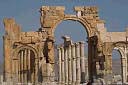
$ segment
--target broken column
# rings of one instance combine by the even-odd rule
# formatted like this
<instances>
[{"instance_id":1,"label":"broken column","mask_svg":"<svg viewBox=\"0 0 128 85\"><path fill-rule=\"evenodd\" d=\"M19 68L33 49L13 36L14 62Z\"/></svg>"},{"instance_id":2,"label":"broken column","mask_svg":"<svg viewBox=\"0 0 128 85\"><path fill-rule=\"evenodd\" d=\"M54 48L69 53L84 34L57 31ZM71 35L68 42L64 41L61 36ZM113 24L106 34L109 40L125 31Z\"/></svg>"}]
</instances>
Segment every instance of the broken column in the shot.
<instances>
[{"instance_id":1,"label":"broken column","mask_svg":"<svg viewBox=\"0 0 128 85\"><path fill-rule=\"evenodd\" d=\"M80 47L80 59L81 63L80 61L81 69L81 83L84 83L85 81L85 62L84 49L84 42L82 40L80 43L79 41Z\"/></svg>"}]
</instances>

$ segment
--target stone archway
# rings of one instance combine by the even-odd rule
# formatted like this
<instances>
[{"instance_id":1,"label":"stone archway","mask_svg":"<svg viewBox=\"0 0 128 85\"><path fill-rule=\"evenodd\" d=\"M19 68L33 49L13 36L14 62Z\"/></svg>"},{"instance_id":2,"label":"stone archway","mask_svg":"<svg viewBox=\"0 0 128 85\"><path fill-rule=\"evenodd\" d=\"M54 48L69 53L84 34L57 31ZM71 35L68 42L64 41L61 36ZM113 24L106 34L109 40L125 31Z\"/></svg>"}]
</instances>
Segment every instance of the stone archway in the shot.
<instances>
[{"instance_id":1,"label":"stone archway","mask_svg":"<svg viewBox=\"0 0 128 85\"><path fill-rule=\"evenodd\" d=\"M64 12L65 8L62 6L42 6L41 11L40 9L41 15L40 21L41 23L42 31L46 31L48 35L47 42L49 46L48 46L49 51L48 55L49 55L48 57L52 59L48 59L51 60L55 61L51 58L51 56L54 56L54 33L55 29L59 23L60 23L65 20L71 20L80 22L84 27L88 35L88 61L89 65L88 70L89 68L89 73L90 81L91 79L92 81L94 76L95 78L97 73L92 71L92 70L96 70L96 61L95 61L97 57L98 45L100 40L99 35L98 28L97 30L97 25L101 23L104 24L104 22L103 21L99 19L98 14L98 12L97 7L75 7L76 15L66 14ZM49 62L52 64L54 62Z\"/></svg>"},{"instance_id":2,"label":"stone archway","mask_svg":"<svg viewBox=\"0 0 128 85\"><path fill-rule=\"evenodd\" d=\"M116 82L114 81L119 82L117 81L123 82L124 80L124 76L125 78L124 73L125 68L123 67L124 65L123 61L122 63L123 59L124 53L120 47L114 47L112 50L112 63L111 61L112 65L112 75L113 79L111 80L115 80L112 82ZM118 81L115 77L116 77L119 76L119 77ZM118 53L117 54L117 52L118 52ZM116 54L115 55L115 53L116 53Z\"/></svg>"},{"instance_id":3,"label":"stone archway","mask_svg":"<svg viewBox=\"0 0 128 85\"><path fill-rule=\"evenodd\" d=\"M121 66L122 76L121 74L122 78L122 82L125 83L127 82L127 74L128 76L127 71L128 73L127 68L128 68L127 65L128 67L127 62L127 56L126 47L127 49L126 43L122 42L117 42L116 44L115 42L115 47L114 48L120 52L121 56L120 60L121 58Z\"/></svg>"},{"instance_id":4,"label":"stone archway","mask_svg":"<svg viewBox=\"0 0 128 85\"><path fill-rule=\"evenodd\" d=\"M93 32L91 28L90 26L89 28L89 24L87 22L83 22L85 21L81 18L75 17L66 16L68 17L64 17L64 19L57 22L55 24L52 29L53 29L52 32L54 33L57 27L61 22L69 20L74 21L76 21L80 23L84 28L87 33L87 35L88 37L93 36L92 33Z\"/></svg>"},{"instance_id":5,"label":"stone archway","mask_svg":"<svg viewBox=\"0 0 128 85\"><path fill-rule=\"evenodd\" d=\"M12 59L12 70L13 78L14 82L23 82L21 83L33 82L33 83L37 81L38 79L38 72L39 62L38 64L39 60L37 51L32 47L30 46L21 46L17 48L16 48L14 52L14 55Z\"/></svg>"},{"instance_id":6,"label":"stone archway","mask_svg":"<svg viewBox=\"0 0 128 85\"><path fill-rule=\"evenodd\" d=\"M102 74L107 74L111 73L111 56L112 50L115 46L116 47L122 50L122 63L124 63L122 67L124 69L123 76L124 79L123 82L127 82L127 71L128 73L126 61L128 64L127 59L128 53L127 49L128 39L128 29L124 32L107 32L107 31L104 25L104 21L100 19L98 15L98 11L97 7L85 6L80 7L76 7L74 8L76 13L75 15L70 14L66 14L64 13L65 7L61 6L42 6L40 10L41 14L40 21L41 27L38 31L34 32L21 32L21 30L20 26L16 23L14 19L8 18L10 19L4 19L4 24L6 33L5 34L3 38L4 40L4 81L10 82L14 76L13 75L12 69L13 61L18 60L18 53L23 50L21 49L26 49L32 51L32 54L35 54L35 60L39 62L35 62L37 66L40 61L38 61L39 58L44 57L47 59L43 61L47 66L47 70L46 74L48 78L47 77L47 81L49 81L50 73L51 75L49 68L53 69L52 68L54 65L54 33L56 26L60 23L65 20L72 20L80 22L85 28L85 29L88 34L88 59L89 67L88 65L89 75L89 79L90 79L92 83L94 78L98 77L97 75L99 67L103 67L104 68L100 70ZM20 44L21 47L19 47L19 44ZM17 43L18 45L14 45ZM97 65L98 69L96 67ZM38 68L35 69L38 70Z\"/></svg>"},{"instance_id":7,"label":"stone archway","mask_svg":"<svg viewBox=\"0 0 128 85\"><path fill-rule=\"evenodd\" d=\"M125 83L127 82L127 67L128 69L127 64L127 53L126 49L127 47L125 42L107 42L105 45L104 51L106 49L105 53L104 53L105 55L105 59L106 63L105 70L107 75L112 74L112 53L113 49L115 49L119 51L121 55L121 59L120 57L121 61L121 66L122 76L121 74L122 78L122 82Z\"/></svg>"}]
</instances>

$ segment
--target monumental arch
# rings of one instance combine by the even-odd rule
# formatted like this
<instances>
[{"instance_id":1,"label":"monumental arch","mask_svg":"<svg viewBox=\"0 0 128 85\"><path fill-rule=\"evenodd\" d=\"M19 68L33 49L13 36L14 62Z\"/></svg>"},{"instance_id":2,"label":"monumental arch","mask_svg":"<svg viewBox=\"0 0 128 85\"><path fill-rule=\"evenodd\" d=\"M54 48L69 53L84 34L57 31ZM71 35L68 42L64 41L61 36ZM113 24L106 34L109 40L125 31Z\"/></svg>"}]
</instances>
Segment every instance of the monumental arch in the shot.
<instances>
[{"instance_id":1,"label":"monumental arch","mask_svg":"<svg viewBox=\"0 0 128 85\"><path fill-rule=\"evenodd\" d=\"M70 14L66 14L64 13L65 7L61 6L42 6L40 9L41 16L40 19L41 28L37 29L39 30L35 32L34 31L24 32L21 31L21 27L16 23L14 19L10 18L5 18L4 21L5 31L5 35L3 36L4 46L4 81L25 82L34 82L32 83L39 82L54 81L54 77L53 79L54 73L54 66L55 62L54 57L55 57L54 52L54 44L55 40L54 33L56 26L64 20L74 20L79 22L84 26L86 31L87 31L88 37L88 68L89 78L93 83L93 79L102 78L106 75L108 75L112 73L112 68L111 70L112 64L111 65L112 59L112 49L116 48L117 49L119 50L122 56L121 58L122 66L122 72L123 82L127 82L127 41L128 31L124 32L107 32L107 31L104 25L105 24L104 20L101 20L98 14L98 8L96 7L90 6L74 7L74 9L76 13L75 15Z\"/></svg>"}]
</instances>

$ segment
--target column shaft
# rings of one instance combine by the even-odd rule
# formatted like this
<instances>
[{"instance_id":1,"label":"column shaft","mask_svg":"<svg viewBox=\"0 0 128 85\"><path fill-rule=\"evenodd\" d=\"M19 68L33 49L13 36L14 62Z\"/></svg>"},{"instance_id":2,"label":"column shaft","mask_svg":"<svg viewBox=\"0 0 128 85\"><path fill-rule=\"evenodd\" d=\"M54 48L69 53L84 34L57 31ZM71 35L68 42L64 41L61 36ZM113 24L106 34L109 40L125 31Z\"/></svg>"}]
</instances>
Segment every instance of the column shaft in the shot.
<instances>
[{"instance_id":1,"label":"column shaft","mask_svg":"<svg viewBox=\"0 0 128 85\"><path fill-rule=\"evenodd\" d=\"M16 61L16 73L15 71L16 75L16 81L18 84L18 68L19 70L18 65L18 58Z\"/></svg>"},{"instance_id":2,"label":"column shaft","mask_svg":"<svg viewBox=\"0 0 128 85\"><path fill-rule=\"evenodd\" d=\"M27 64L26 66L27 63L27 59L26 61L27 55L27 49L25 49L24 60L24 82L27 82L27 74L26 69L27 71Z\"/></svg>"},{"instance_id":3,"label":"column shaft","mask_svg":"<svg viewBox=\"0 0 128 85\"><path fill-rule=\"evenodd\" d=\"M22 49L21 54L21 81L22 83L24 78L23 77L23 63L24 51Z\"/></svg>"},{"instance_id":4,"label":"column shaft","mask_svg":"<svg viewBox=\"0 0 128 85\"><path fill-rule=\"evenodd\" d=\"M72 45L72 51L71 49L72 53L72 79L73 85L75 85L76 81L76 62L75 49L75 45Z\"/></svg>"},{"instance_id":5,"label":"column shaft","mask_svg":"<svg viewBox=\"0 0 128 85\"><path fill-rule=\"evenodd\" d=\"M126 81L126 68L125 64L126 62L125 58L121 58L122 66L122 80L124 84Z\"/></svg>"},{"instance_id":6,"label":"column shaft","mask_svg":"<svg viewBox=\"0 0 128 85\"><path fill-rule=\"evenodd\" d=\"M35 71L34 80L37 84L38 82L38 71L39 67L38 69L39 64L37 59L35 59Z\"/></svg>"},{"instance_id":7,"label":"column shaft","mask_svg":"<svg viewBox=\"0 0 128 85\"><path fill-rule=\"evenodd\" d=\"M80 54L79 43L74 44L76 45L76 83L79 84L80 84L81 78L80 63Z\"/></svg>"},{"instance_id":8,"label":"column shaft","mask_svg":"<svg viewBox=\"0 0 128 85\"><path fill-rule=\"evenodd\" d=\"M65 51L65 55L64 53L65 57L65 84L68 84L68 61L67 50L67 46L64 51Z\"/></svg>"},{"instance_id":9,"label":"column shaft","mask_svg":"<svg viewBox=\"0 0 128 85\"><path fill-rule=\"evenodd\" d=\"M20 52L18 55L18 82L20 82Z\"/></svg>"},{"instance_id":10,"label":"column shaft","mask_svg":"<svg viewBox=\"0 0 128 85\"><path fill-rule=\"evenodd\" d=\"M73 83L72 82L72 70L71 57L71 45L69 45L68 48L68 76L69 84Z\"/></svg>"},{"instance_id":11,"label":"column shaft","mask_svg":"<svg viewBox=\"0 0 128 85\"><path fill-rule=\"evenodd\" d=\"M58 49L58 53L59 63L58 61L59 65L59 83L61 83L61 78L62 77L61 73L62 75L61 70L61 51L59 47Z\"/></svg>"},{"instance_id":12,"label":"column shaft","mask_svg":"<svg viewBox=\"0 0 128 85\"><path fill-rule=\"evenodd\" d=\"M81 82L84 83L85 81L85 58L84 54L85 56L84 51L84 42L79 42L80 44L80 53L81 63L80 61L81 69Z\"/></svg>"},{"instance_id":13,"label":"column shaft","mask_svg":"<svg viewBox=\"0 0 128 85\"><path fill-rule=\"evenodd\" d=\"M61 76L62 80L61 78L63 85L65 82L65 64L64 60L65 62L64 55L64 49L65 48L61 47L61 62L62 60L61 64L62 63L61 65L62 77Z\"/></svg>"},{"instance_id":14,"label":"column shaft","mask_svg":"<svg viewBox=\"0 0 128 85\"><path fill-rule=\"evenodd\" d=\"M31 82L31 65L29 64L31 64L30 51L29 49L28 51L28 82Z\"/></svg>"}]
</instances>

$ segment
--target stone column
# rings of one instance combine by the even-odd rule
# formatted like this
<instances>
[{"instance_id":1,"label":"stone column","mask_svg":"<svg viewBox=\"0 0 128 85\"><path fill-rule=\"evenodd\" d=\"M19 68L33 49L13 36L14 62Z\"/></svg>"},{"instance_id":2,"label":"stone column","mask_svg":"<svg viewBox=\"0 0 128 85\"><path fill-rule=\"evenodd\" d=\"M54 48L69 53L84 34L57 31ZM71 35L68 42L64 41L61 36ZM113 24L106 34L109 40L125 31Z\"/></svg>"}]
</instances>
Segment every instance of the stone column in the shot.
<instances>
[{"instance_id":1,"label":"stone column","mask_svg":"<svg viewBox=\"0 0 128 85\"><path fill-rule=\"evenodd\" d=\"M79 43L75 43L76 49L76 83L77 85L80 84L81 78L80 63L80 54Z\"/></svg>"},{"instance_id":2,"label":"stone column","mask_svg":"<svg viewBox=\"0 0 128 85\"><path fill-rule=\"evenodd\" d=\"M31 64L30 51L29 49L28 51L28 82L31 82L31 65L29 64Z\"/></svg>"},{"instance_id":3,"label":"stone column","mask_svg":"<svg viewBox=\"0 0 128 85\"><path fill-rule=\"evenodd\" d=\"M64 50L65 62L65 84L68 84L68 58L67 51L67 47L65 47Z\"/></svg>"},{"instance_id":4,"label":"stone column","mask_svg":"<svg viewBox=\"0 0 128 85\"><path fill-rule=\"evenodd\" d=\"M20 72L21 74L20 70L21 72L20 67L21 69L20 64L20 52L18 55L18 81L19 83L21 79L20 78Z\"/></svg>"},{"instance_id":5,"label":"stone column","mask_svg":"<svg viewBox=\"0 0 128 85\"><path fill-rule=\"evenodd\" d=\"M59 47L58 49L58 53L59 63L58 61L59 67L59 82L61 85L61 78L62 77L61 73L62 75L61 70L61 51Z\"/></svg>"},{"instance_id":6,"label":"stone column","mask_svg":"<svg viewBox=\"0 0 128 85\"><path fill-rule=\"evenodd\" d=\"M121 58L122 66L122 79L123 83L126 83L126 67L125 62L126 64L126 58L121 57L123 58Z\"/></svg>"},{"instance_id":7,"label":"stone column","mask_svg":"<svg viewBox=\"0 0 128 85\"><path fill-rule=\"evenodd\" d=\"M16 73L15 71L16 75L16 83L18 83L18 68L19 70L18 65L18 58L16 61Z\"/></svg>"},{"instance_id":8,"label":"stone column","mask_svg":"<svg viewBox=\"0 0 128 85\"><path fill-rule=\"evenodd\" d=\"M124 51L124 57L123 54L121 58L122 66L122 79L123 83L126 83L127 81L127 74L126 63L127 65L126 56L127 56L126 47Z\"/></svg>"},{"instance_id":9,"label":"stone column","mask_svg":"<svg viewBox=\"0 0 128 85\"><path fill-rule=\"evenodd\" d=\"M24 82L27 82L27 71L26 73L27 67L27 49L25 49L24 60Z\"/></svg>"},{"instance_id":10,"label":"stone column","mask_svg":"<svg viewBox=\"0 0 128 85\"><path fill-rule=\"evenodd\" d=\"M85 56L84 51L84 42L82 40L80 43L79 41L80 47L80 55L81 61L80 59L81 63L80 61L81 69L81 82L84 83L85 81L85 58L84 54Z\"/></svg>"},{"instance_id":11,"label":"stone column","mask_svg":"<svg viewBox=\"0 0 128 85\"><path fill-rule=\"evenodd\" d=\"M61 78L62 81L62 84L66 83L65 82L65 66L64 59L65 61L64 56L64 48L62 47L60 48L61 52L61 69L62 73L61 71L62 75L61 73L62 77L61 76L62 80Z\"/></svg>"},{"instance_id":12,"label":"stone column","mask_svg":"<svg viewBox=\"0 0 128 85\"><path fill-rule=\"evenodd\" d=\"M75 50L75 46L76 45L72 44L71 49L72 61L72 81L73 85L75 85L76 81L76 61Z\"/></svg>"},{"instance_id":13,"label":"stone column","mask_svg":"<svg viewBox=\"0 0 128 85\"><path fill-rule=\"evenodd\" d=\"M72 81L72 69L71 56L71 45L69 45L68 48L68 76L69 84L71 85Z\"/></svg>"},{"instance_id":14,"label":"stone column","mask_svg":"<svg viewBox=\"0 0 128 85\"><path fill-rule=\"evenodd\" d=\"M24 51L22 49L21 54L21 81L22 83L24 78L23 75L23 63Z\"/></svg>"},{"instance_id":15,"label":"stone column","mask_svg":"<svg viewBox=\"0 0 128 85\"><path fill-rule=\"evenodd\" d=\"M37 84L38 82L38 74L39 64L38 59L35 59L35 75L34 76L35 80L34 80Z\"/></svg>"},{"instance_id":16,"label":"stone column","mask_svg":"<svg viewBox=\"0 0 128 85\"><path fill-rule=\"evenodd\" d=\"M127 56L127 46L125 49L125 62L126 60L125 64L126 68L125 69L126 75L125 73L126 79L125 83L126 82L128 81L127 74L128 76L127 68L128 70L127 63L127 59L128 61Z\"/></svg>"}]
</instances>

